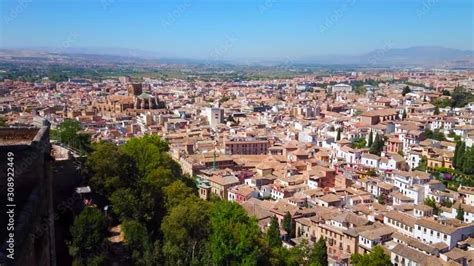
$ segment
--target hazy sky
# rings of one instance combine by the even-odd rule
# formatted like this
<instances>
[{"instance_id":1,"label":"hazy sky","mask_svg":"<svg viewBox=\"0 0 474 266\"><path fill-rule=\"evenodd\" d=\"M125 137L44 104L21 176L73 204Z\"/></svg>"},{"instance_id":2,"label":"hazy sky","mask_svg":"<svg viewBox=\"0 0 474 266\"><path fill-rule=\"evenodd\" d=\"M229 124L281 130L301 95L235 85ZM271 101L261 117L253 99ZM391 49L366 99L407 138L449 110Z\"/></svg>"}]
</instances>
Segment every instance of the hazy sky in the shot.
<instances>
[{"instance_id":1,"label":"hazy sky","mask_svg":"<svg viewBox=\"0 0 474 266\"><path fill-rule=\"evenodd\" d=\"M47 47L61 50L71 47L95 47L128 48L158 52L163 55L196 58L279 58L329 54L356 54L389 47L402 47L432 45L464 49L473 49L474 0L323 0L319 1L235 0L208 1L190 0L163 1L154 0L0 0L0 47Z\"/></svg>"}]
</instances>

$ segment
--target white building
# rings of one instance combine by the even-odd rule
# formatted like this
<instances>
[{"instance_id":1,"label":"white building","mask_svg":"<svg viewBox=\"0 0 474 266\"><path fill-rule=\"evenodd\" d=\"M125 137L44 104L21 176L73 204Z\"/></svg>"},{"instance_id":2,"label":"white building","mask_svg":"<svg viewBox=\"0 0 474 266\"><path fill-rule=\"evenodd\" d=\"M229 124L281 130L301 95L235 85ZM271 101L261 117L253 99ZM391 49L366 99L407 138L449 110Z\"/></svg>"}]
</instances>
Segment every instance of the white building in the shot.
<instances>
[{"instance_id":1,"label":"white building","mask_svg":"<svg viewBox=\"0 0 474 266\"><path fill-rule=\"evenodd\" d=\"M466 223L473 223L474 221L474 206L465 204L461 204L461 207L464 212L464 220L462 220ZM442 215L448 218L452 218L452 219L456 218L459 206L459 204L457 203L455 204L454 204L450 210L450 212L443 212Z\"/></svg>"},{"instance_id":2,"label":"white building","mask_svg":"<svg viewBox=\"0 0 474 266\"><path fill-rule=\"evenodd\" d=\"M397 230L399 233L410 236L413 236L413 232L416 220L416 218L404 213L397 211L393 210L384 214L384 224L393 228Z\"/></svg>"},{"instance_id":3,"label":"white building","mask_svg":"<svg viewBox=\"0 0 474 266\"><path fill-rule=\"evenodd\" d=\"M331 87L331 89L333 93L344 92L351 92L352 90L352 86L347 84L336 84Z\"/></svg>"},{"instance_id":4,"label":"white building","mask_svg":"<svg viewBox=\"0 0 474 266\"><path fill-rule=\"evenodd\" d=\"M220 108L212 108L210 107L206 109L206 113L210 127L212 128L216 128L218 124L219 124L223 123L224 119L224 110Z\"/></svg>"},{"instance_id":5,"label":"white building","mask_svg":"<svg viewBox=\"0 0 474 266\"><path fill-rule=\"evenodd\" d=\"M142 133L145 133L147 130L148 126L152 125L154 123L152 114L149 112L145 112L147 113L141 113L137 118L137 123L139 126Z\"/></svg>"},{"instance_id":6,"label":"white building","mask_svg":"<svg viewBox=\"0 0 474 266\"><path fill-rule=\"evenodd\" d=\"M462 195L464 203L469 205L474 206L474 187L460 186L458 190L458 192Z\"/></svg>"},{"instance_id":7,"label":"white building","mask_svg":"<svg viewBox=\"0 0 474 266\"><path fill-rule=\"evenodd\" d=\"M376 155L367 153L365 153L361 155L361 164L367 167L374 168L378 168L379 166L380 157Z\"/></svg>"},{"instance_id":8,"label":"white building","mask_svg":"<svg viewBox=\"0 0 474 266\"><path fill-rule=\"evenodd\" d=\"M441 222L426 218L421 218L416 221L414 231L414 237L426 243L431 244L439 243L441 242L446 244L449 249L454 248L458 242L466 239L470 236L474 236L474 224L463 224L460 226L454 222L447 220L442 223Z\"/></svg>"}]
</instances>

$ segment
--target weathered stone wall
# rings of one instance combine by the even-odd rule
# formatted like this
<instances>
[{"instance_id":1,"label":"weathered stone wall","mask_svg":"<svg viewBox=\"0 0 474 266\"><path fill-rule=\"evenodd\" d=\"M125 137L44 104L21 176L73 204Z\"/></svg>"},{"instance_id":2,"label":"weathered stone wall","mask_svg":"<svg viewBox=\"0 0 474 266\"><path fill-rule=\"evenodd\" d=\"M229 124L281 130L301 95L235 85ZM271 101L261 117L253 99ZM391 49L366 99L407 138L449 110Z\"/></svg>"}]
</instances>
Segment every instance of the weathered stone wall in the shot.
<instances>
[{"instance_id":1,"label":"weathered stone wall","mask_svg":"<svg viewBox=\"0 0 474 266\"><path fill-rule=\"evenodd\" d=\"M0 179L0 204L2 209L0 215L0 236L1 240L0 249L0 264L11 265L54 265L55 250L54 245L54 224L52 217L52 188L53 180L51 166L53 160L50 156L49 131L48 127L39 128L0 128L0 170L1 174ZM5 244L6 232L6 213L7 167L8 152L13 153L14 163L14 178L15 229L14 233L15 247L14 260L5 257L7 253ZM39 229L43 234L34 235Z\"/></svg>"}]
</instances>

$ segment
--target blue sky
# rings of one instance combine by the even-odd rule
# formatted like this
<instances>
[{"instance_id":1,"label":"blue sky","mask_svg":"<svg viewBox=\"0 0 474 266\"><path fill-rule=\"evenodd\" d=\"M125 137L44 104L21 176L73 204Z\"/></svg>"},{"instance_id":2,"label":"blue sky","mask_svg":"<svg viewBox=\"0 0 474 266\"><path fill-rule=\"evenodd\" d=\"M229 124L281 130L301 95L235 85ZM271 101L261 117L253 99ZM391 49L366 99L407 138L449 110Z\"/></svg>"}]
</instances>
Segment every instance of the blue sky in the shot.
<instances>
[{"instance_id":1,"label":"blue sky","mask_svg":"<svg viewBox=\"0 0 474 266\"><path fill-rule=\"evenodd\" d=\"M290 58L328 54L360 54L376 49L431 45L463 49L473 49L474 13L473 1L467 0L311 0L254 0L215 0L211 1L187 0L166 1L161 0L0 0L0 47L51 47L59 50L71 47L100 47L129 48L156 52L161 55L194 58Z\"/></svg>"}]
</instances>

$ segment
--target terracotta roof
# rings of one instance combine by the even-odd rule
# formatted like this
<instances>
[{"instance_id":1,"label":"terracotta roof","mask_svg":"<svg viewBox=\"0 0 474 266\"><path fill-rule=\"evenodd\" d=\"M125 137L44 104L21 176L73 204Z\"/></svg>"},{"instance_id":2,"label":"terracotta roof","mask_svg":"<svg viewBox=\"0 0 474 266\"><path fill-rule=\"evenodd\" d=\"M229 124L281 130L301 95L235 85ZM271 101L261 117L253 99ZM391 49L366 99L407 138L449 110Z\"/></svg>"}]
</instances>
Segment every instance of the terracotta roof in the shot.
<instances>
[{"instance_id":1,"label":"terracotta roof","mask_svg":"<svg viewBox=\"0 0 474 266\"><path fill-rule=\"evenodd\" d=\"M418 225L441 232L445 234L451 234L461 227L471 226L474 230L474 225L470 224L471 225L460 226L456 226L448 224L447 223L443 224L432 219L425 218L421 218L416 221L416 225Z\"/></svg>"},{"instance_id":2,"label":"terracotta roof","mask_svg":"<svg viewBox=\"0 0 474 266\"><path fill-rule=\"evenodd\" d=\"M341 198L333 194L327 194L319 198L321 201L328 202L328 203L341 201Z\"/></svg>"},{"instance_id":3,"label":"terracotta roof","mask_svg":"<svg viewBox=\"0 0 474 266\"><path fill-rule=\"evenodd\" d=\"M416 249L435 255L439 254L439 250L436 248L430 245L424 243L412 237L404 235L398 232L394 232L392 236L395 239L397 239L407 245Z\"/></svg>"},{"instance_id":4,"label":"terracotta roof","mask_svg":"<svg viewBox=\"0 0 474 266\"><path fill-rule=\"evenodd\" d=\"M363 237L370 240L377 240L381 238L382 236L389 235L396 231L396 230L390 227L386 226L382 226L373 230L370 230L362 232L359 234Z\"/></svg>"},{"instance_id":5,"label":"terracotta roof","mask_svg":"<svg viewBox=\"0 0 474 266\"><path fill-rule=\"evenodd\" d=\"M386 213L385 212L384 216L391 219L409 226L412 227L415 225L417 219L416 218L398 211L390 211Z\"/></svg>"},{"instance_id":6,"label":"terracotta roof","mask_svg":"<svg viewBox=\"0 0 474 266\"><path fill-rule=\"evenodd\" d=\"M409 247L401 244L398 244L390 251L402 257L406 258L419 264L420 264L424 261L425 261L428 256L428 255Z\"/></svg>"},{"instance_id":7,"label":"terracotta roof","mask_svg":"<svg viewBox=\"0 0 474 266\"><path fill-rule=\"evenodd\" d=\"M246 211L249 215L249 216L253 216L257 218L259 220L267 218L272 216L272 214L269 210L270 206L267 205L268 201L263 201L258 199L252 198L250 198L250 199L246 201L241 205Z\"/></svg>"}]
</instances>

